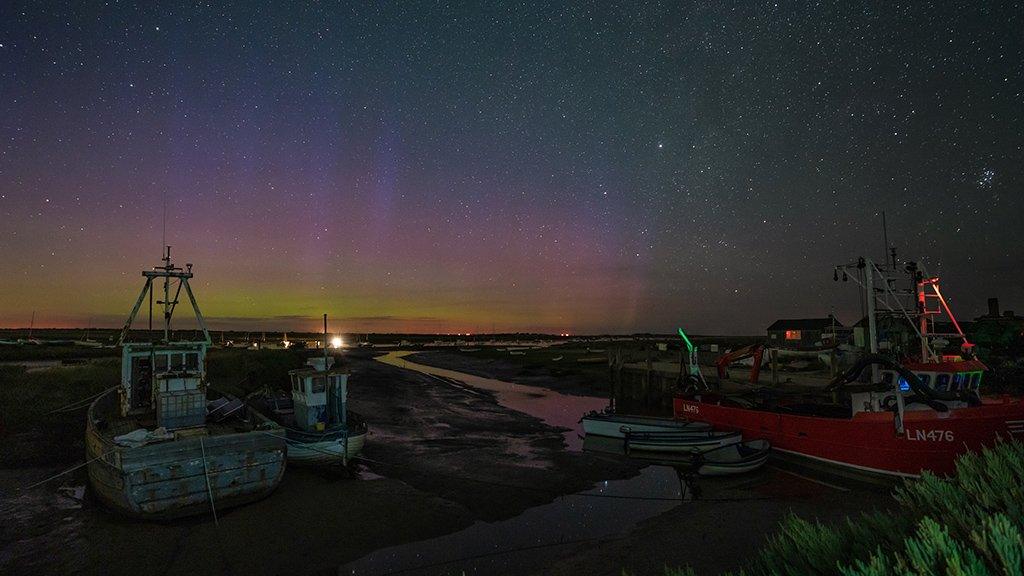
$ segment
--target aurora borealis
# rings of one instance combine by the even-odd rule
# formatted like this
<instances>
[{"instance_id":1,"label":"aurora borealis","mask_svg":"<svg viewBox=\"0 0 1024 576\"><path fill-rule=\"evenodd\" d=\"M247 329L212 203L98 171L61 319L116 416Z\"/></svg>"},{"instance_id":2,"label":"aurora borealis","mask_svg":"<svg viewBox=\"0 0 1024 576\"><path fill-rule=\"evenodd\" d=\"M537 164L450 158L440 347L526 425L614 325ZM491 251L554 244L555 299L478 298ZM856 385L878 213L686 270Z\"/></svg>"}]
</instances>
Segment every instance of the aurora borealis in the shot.
<instances>
[{"instance_id":1,"label":"aurora borealis","mask_svg":"<svg viewBox=\"0 0 1024 576\"><path fill-rule=\"evenodd\" d=\"M835 314L855 322L859 306L854 288L832 283L832 265L882 252L880 211L887 212L890 242L941 275L954 307L965 318L983 313L985 297L998 296L1007 308L1024 309L1024 244L1019 239L1024 202L1024 9L1020 3L715 2L268 3L3 3L0 14L0 327L26 326L33 310L40 326L115 325L125 317L141 285L140 270L159 263L163 212L176 263L194 262L196 295L213 326L311 330L325 311L346 331L434 331L669 332L684 324L692 333L757 333L776 318Z\"/></svg>"}]
</instances>

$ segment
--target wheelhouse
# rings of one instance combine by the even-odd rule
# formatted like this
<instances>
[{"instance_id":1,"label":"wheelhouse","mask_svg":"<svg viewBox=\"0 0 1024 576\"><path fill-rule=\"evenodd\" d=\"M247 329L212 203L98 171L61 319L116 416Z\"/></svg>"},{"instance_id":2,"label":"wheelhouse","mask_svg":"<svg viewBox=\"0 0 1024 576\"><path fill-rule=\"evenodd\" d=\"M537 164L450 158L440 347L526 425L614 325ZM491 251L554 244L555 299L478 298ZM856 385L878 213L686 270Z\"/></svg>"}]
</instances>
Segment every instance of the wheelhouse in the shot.
<instances>
[{"instance_id":1,"label":"wheelhouse","mask_svg":"<svg viewBox=\"0 0 1024 576\"><path fill-rule=\"evenodd\" d=\"M960 356L953 359L945 359L941 362L905 362L905 367L912 371L925 386L939 392L979 391L986 366L978 360L963 360ZM892 370L882 370L880 374L881 382L888 385L893 385L898 382L900 391L905 392L910 391L910 384Z\"/></svg>"},{"instance_id":2,"label":"wheelhouse","mask_svg":"<svg viewBox=\"0 0 1024 576\"><path fill-rule=\"evenodd\" d=\"M205 423L206 409L205 360L206 342L173 342L163 344L141 343L124 343L122 354L121 415L139 417L155 412L156 424L169 430L201 426Z\"/></svg>"},{"instance_id":3,"label":"wheelhouse","mask_svg":"<svg viewBox=\"0 0 1024 576\"><path fill-rule=\"evenodd\" d=\"M323 431L333 425L345 425L347 409L347 388L348 372L332 368L334 358L312 358L308 361L309 367L289 371L294 412L295 422L300 429L307 431Z\"/></svg>"}]
</instances>

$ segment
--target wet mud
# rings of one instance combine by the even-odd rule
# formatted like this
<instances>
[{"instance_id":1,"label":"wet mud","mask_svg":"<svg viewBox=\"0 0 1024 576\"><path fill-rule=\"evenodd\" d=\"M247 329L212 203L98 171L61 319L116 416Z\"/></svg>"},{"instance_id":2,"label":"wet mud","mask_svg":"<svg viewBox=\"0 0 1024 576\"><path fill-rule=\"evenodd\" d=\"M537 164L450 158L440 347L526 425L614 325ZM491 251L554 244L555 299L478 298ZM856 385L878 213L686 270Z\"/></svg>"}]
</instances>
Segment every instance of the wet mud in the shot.
<instances>
[{"instance_id":1,"label":"wet mud","mask_svg":"<svg viewBox=\"0 0 1024 576\"><path fill-rule=\"evenodd\" d=\"M595 400L581 385L538 380L542 389L519 383L510 390L472 386L472 379L449 381L380 362L367 352L349 352L351 408L369 421L370 431L362 461L350 475L290 467L280 487L265 500L218 515L161 524L123 519L61 487L73 488L87 484L82 469L30 491L23 488L79 462L39 457L31 467L0 467L0 573L8 574L310 574L621 574L624 568L639 574L660 574L664 566L693 565L701 574L736 568L752 556L781 519L791 511L827 520L891 502L886 490L851 488L820 483L770 466L749 476L698 481L699 499L670 469L612 454L584 452L572 445L572 421L562 417Z\"/></svg>"}]
</instances>

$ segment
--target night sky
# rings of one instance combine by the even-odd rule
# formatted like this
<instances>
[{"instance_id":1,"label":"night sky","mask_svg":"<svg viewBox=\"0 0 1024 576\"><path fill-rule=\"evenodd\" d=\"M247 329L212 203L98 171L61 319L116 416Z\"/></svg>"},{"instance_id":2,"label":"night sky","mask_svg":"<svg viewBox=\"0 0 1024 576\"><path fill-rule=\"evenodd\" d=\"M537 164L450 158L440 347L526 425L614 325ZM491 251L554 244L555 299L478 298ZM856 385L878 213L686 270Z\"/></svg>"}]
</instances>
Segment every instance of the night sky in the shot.
<instances>
[{"instance_id":1,"label":"night sky","mask_svg":"<svg viewBox=\"0 0 1024 576\"><path fill-rule=\"evenodd\" d=\"M844 322L856 321L860 309L853 285L832 283L832 266L863 255L882 256L881 211L887 212L890 242L943 277L943 288L963 319L981 314L989 295L1024 313L1024 5L1014 2L714 2L260 3L137 3L3 2L0 11L0 326L26 326L34 309L38 325L115 325L126 316L141 285L140 270L159 263L164 205L168 240L179 263L195 263L197 297L216 328L316 329L318 314L328 312L337 328L352 331L670 331L678 324L698 333L759 333L775 318L837 314Z\"/></svg>"}]
</instances>

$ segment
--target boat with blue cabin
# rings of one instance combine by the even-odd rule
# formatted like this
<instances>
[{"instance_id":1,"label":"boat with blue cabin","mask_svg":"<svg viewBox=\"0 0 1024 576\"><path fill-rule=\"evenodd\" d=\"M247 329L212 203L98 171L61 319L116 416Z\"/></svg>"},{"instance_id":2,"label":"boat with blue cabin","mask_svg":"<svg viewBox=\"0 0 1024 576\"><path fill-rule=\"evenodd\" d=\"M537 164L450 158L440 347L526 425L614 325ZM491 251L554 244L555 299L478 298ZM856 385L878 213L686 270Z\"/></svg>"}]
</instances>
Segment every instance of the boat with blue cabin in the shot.
<instances>
[{"instance_id":1,"label":"boat with blue cabin","mask_svg":"<svg viewBox=\"0 0 1024 576\"><path fill-rule=\"evenodd\" d=\"M290 394L275 393L249 399L248 402L260 420L281 426L287 438L287 458L291 464L320 465L346 465L362 451L368 429L364 420L347 410L347 391L348 371L334 366L332 358L309 358L307 367L289 371L291 387Z\"/></svg>"},{"instance_id":2,"label":"boat with blue cabin","mask_svg":"<svg viewBox=\"0 0 1024 576\"><path fill-rule=\"evenodd\" d=\"M259 419L269 424L281 426L285 432L287 440L287 458L293 464L320 466L347 466L362 450L368 431L367 425L362 418L348 410L348 385L349 371L335 362L335 358L326 354L326 314L324 320L325 332L323 357L309 357L306 367L289 371L290 381L290 393L265 390L263 394L249 398L247 402Z\"/></svg>"},{"instance_id":3,"label":"boat with blue cabin","mask_svg":"<svg viewBox=\"0 0 1024 576\"><path fill-rule=\"evenodd\" d=\"M97 499L116 511L139 518L172 518L212 512L254 501L270 494L281 482L285 469L285 442L278 426L259 421L240 400L222 397L209 401L205 357L211 340L189 283L192 264L183 269L172 265L168 245L161 266L142 272L146 282L122 331L118 344L122 349L121 382L98 397L89 407L86 424L87 469L91 488ZM204 340L172 340L171 319L182 291L188 296ZM149 341L127 342L133 321L148 293L150 302ZM156 303L163 308L163 330L152 331L154 283L163 280L163 298Z\"/></svg>"}]
</instances>

